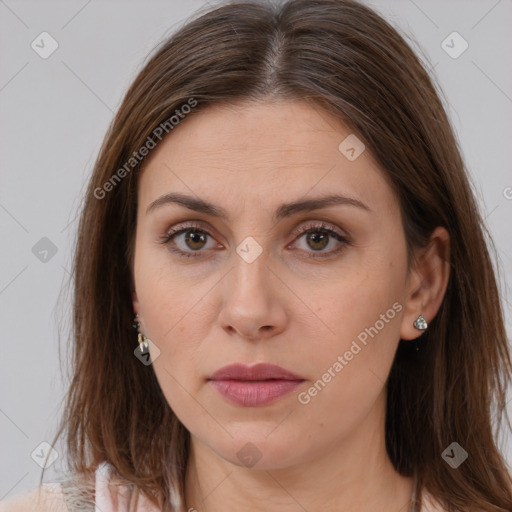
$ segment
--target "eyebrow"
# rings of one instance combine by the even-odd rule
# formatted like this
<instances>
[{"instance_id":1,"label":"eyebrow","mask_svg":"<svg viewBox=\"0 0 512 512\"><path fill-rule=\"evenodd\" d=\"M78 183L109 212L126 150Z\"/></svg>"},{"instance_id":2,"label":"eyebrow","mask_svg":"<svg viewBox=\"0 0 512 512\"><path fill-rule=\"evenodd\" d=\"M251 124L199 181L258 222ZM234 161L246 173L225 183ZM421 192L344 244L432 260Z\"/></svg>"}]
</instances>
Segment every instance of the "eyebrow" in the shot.
<instances>
[{"instance_id":1,"label":"eyebrow","mask_svg":"<svg viewBox=\"0 0 512 512\"><path fill-rule=\"evenodd\" d=\"M356 207L369 212L373 211L368 206L357 199L343 196L336 194L328 195L304 200L300 200L288 203L283 203L277 208L273 217L274 221L293 216L298 213L313 211L335 205L346 205ZM168 204L177 204L194 211L225 220L229 219L229 214L224 208L199 198L178 193L168 193L160 197L151 203L146 210L146 214L158 209Z\"/></svg>"}]
</instances>

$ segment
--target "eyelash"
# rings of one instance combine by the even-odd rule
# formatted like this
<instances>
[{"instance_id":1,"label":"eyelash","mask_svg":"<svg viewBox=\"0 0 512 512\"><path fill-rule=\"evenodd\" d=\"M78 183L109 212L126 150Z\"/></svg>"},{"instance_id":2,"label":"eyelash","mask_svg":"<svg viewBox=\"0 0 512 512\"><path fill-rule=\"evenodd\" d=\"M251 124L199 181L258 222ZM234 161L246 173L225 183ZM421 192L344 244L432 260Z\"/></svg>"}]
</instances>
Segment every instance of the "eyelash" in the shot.
<instances>
[{"instance_id":1,"label":"eyelash","mask_svg":"<svg viewBox=\"0 0 512 512\"><path fill-rule=\"evenodd\" d=\"M325 253L318 252L314 255L306 256L312 258L324 258L331 257L339 253L347 246L351 245L350 241L336 231L330 228L322 222L318 224L309 224L299 229L294 235L301 236L310 233L320 233L329 235L343 244L337 249L332 250ZM173 228L167 233L161 237L160 243L167 246L177 235L190 231L209 236L212 236L199 225L193 223L185 226L183 225ZM202 257L202 250L194 251L183 251L174 247L169 246L170 251L177 254L181 257L189 258L194 257Z\"/></svg>"}]
</instances>

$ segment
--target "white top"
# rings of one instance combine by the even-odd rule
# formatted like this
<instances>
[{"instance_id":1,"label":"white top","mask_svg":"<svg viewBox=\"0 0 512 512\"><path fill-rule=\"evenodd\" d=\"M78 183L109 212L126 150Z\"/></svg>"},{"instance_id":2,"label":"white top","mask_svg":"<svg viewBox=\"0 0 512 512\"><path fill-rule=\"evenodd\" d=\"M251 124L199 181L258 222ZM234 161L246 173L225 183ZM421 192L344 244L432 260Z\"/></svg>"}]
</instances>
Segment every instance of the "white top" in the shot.
<instances>
[{"instance_id":1,"label":"white top","mask_svg":"<svg viewBox=\"0 0 512 512\"><path fill-rule=\"evenodd\" d=\"M108 462L103 462L96 468L94 488L73 485L71 479L60 482L44 483L36 489L7 501L0 503L0 512L160 512L142 493L132 499L133 489L128 485L114 486L109 484L112 467ZM438 503L424 490L422 503L421 512L445 512Z\"/></svg>"},{"instance_id":2,"label":"white top","mask_svg":"<svg viewBox=\"0 0 512 512\"><path fill-rule=\"evenodd\" d=\"M94 488L90 485L73 485L73 480L66 480L62 482L45 483L29 492L5 502L0 503L0 512L160 512L146 497L141 494L130 503L134 491L128 486L109 485L112 467L108 462L103 462L97 468L95 474Z\"/></svg>"}]
</instances>

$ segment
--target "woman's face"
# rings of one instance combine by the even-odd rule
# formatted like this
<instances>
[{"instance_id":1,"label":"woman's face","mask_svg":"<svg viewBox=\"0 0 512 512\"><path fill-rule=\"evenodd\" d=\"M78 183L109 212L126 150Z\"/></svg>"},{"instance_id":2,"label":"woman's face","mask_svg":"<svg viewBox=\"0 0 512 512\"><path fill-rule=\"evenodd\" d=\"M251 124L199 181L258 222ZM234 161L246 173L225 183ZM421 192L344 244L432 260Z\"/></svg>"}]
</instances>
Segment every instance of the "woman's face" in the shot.
<instances>
[{"instance_id":1,"label":"woman's face","mask_svg":"<svg viewBox=\"0 0 512 512\"><path fill-rule=\"evenodd\" d=\"M405 304L410 291L406 265L406 247L398 201L369 154L343 125L303 102L283 102L210 107L186 118L154 150L140 179L134 266L135 285L134 308L141 316L141 329L160 352L154 354L153 370L168 402L195 442L236 465L279 468L310 461L356 439L384 431L385 384L400 337L410 329ZM277 365L291 374L267 371L214 375L219 369L237 363L251 367L260 363ZM174 193L189 201L189 207L171 200ZM327 196L347 197L322 204Z\"/></svg>"}]
</instances>

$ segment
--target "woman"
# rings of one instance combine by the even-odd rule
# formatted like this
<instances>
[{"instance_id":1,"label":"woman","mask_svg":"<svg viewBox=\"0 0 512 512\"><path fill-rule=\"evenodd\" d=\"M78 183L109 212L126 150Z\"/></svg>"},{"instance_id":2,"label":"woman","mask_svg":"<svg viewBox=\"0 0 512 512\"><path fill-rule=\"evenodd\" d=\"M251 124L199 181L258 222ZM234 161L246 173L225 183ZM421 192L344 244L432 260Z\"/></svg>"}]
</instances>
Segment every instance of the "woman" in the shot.
<instances>
[{"instance_id":1,"label":"woman","mask_svg":"<svg viewBox=\"0 0 512 512\"><path fill-rule=\"evenodd\" d=\"M512 367L493 267L480 217L450 124L429 76L403 38L375 12L352 0L293 0L276 7L256 2L238 2L216 8L189 22L159 48L132 84L106 137L91 178L79 228L75 260L74 377L69 390L66 413L56 438L66 430L71 477L62 484L46 484L4 510L114 510L216 511L220 510L475 511L512 511L512 480L496 442L493 412L501 420Z\"/></svg>"}]
</instances>

